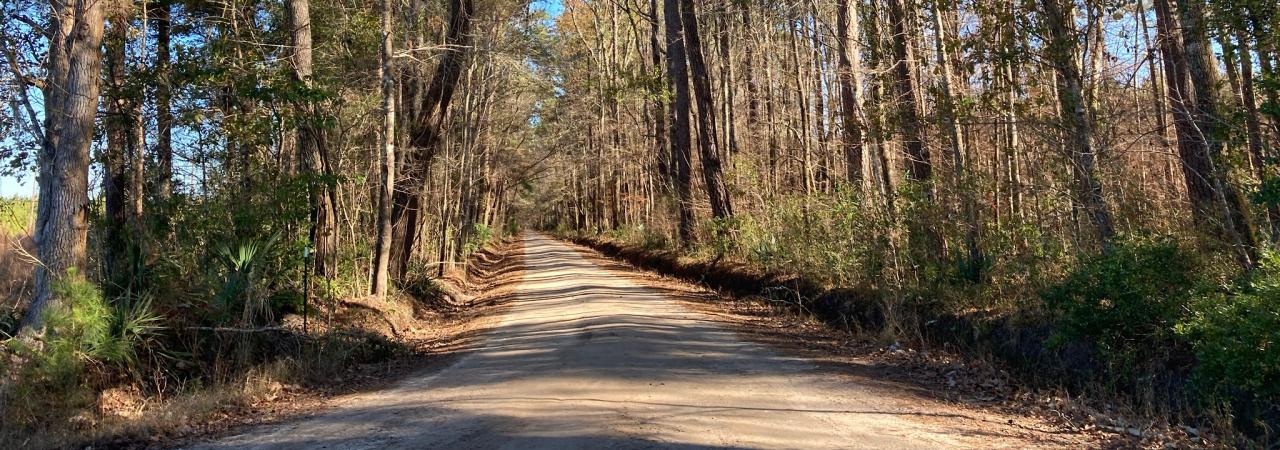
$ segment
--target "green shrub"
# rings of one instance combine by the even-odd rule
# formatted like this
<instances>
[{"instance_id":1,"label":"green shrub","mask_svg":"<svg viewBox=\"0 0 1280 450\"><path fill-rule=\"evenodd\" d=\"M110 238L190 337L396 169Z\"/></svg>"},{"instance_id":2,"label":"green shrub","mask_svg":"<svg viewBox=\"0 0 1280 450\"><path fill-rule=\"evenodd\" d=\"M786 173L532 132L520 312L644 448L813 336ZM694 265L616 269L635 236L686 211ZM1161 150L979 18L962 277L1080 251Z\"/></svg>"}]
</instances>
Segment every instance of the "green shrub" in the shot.
<instances>
[{"instance_id":1,"label":"green shrub","mask_svg":"<svg viewBox=\"0 0 1280 450\"><path fill-rule=\"evenodd\" d=\"M54 283L53 293L61 303L59 307L48 310L44 316L48 336L44 351L40 353L38 363L53 375L70 375L77 371L83 361L91 360L124 369L137 367L137 348L153 339L161 329L161 318L151 312L151 300L146 297L123 297L113 306L105 300L100 289L93 283L75 276L73 272Z\"/></svg>"},{"instance_id":2,"label":"green shrub","mask_svg":"<svg viewBox=\"0 0 1280 450\"><path fill-rule=\"evenodd\" d=\"M1174 337L1173 326L1185 316L1198 281L1194 259L1174 242L1163 238L1120 239L1109 253L1086 260L1069 273L1064 280L1046 290L1042 295L1048 306L1060 314L1062 337L1086 339L1111 356L1126 357L1147 348L1157 348Z\"/></svg>"},{"instance_id":3,"label":"green shrub","mask_svg":"<svg viewBox=\"0 0 1280 450\"><path fill-rule=\"evenodd\" d=\"M1233 293L1208 296L1197 303L1192 315L1177 327L1177 332L1192 343L1198 363L1194 373L1197 383L1214 397L1224 394L1258 398L1280 398L1280 256L1271 253L1264 260L1262 266L1254 271Z\"/></svg>"},{"instance_id":4,"label":"green shrub","mask_svg":"<svg viewBox=\"0 0 1280 450\"><path fill-rule=\"evenodd\" d=\"M149 297L123 298L114 305L107 302L98 287L72 272L53 283L53 294L58 300L58 305L46 311L44 317L45 333L43 341L34 345L23 338L10 339L5 344L24 362L5 369L20 371L12 376L6 374L5 379L16 380L11 397L11 411L6 411L7 416L24 423L40 417L67 413L77 407L82 407L92 400L87 367L112 367L134 373L138 372L138 350L154 341L160 329L160 317L152 313Z\"/></svg>"},{"instance_id":5,"label":"green shrub","mask_svg":"<svg viewBox=\"0 0 1280 450\"><path fill-rule=\"evenodd\" d=\"M647 250L659 250L669 248L670 242L669 237L656 227L647 226L643 224L630 225L609 230L603 233L604 236L612 240L638 245Z\"/></svg>"},{"instance_id":6,"label":"green shrub","mask_svg":"<svg viewBox=\"0 0 1280 450\"><path fill-rule=\"evenodd\" d=\"M222 320L228 320L238 311L240 315L239 323L246 326L252 324L257 318L270 312L259 291L263 284L260 278L264 272L262 268L268 263L268 256L275 246L279 235L274 235L265 240L249 239L221 246L217 250L218 259L224 269L223 280L217 295L224 316Z\"/></svg>"},{"instance_id":7,"label":"green shrub","mask_svg":"<svg viewBox=\"0 0 1280 450\"><path fill-rule=\"evenodd\" d=\"M494 230L485 224L477 222L473 224L473 231L464 245L463 250L463 258L477 251L490 242L495 236Z\"/></svg>"},{"instance_id":8,"label":"green shrub","mask_svg":"<svg viewBox=\"0 0 1280 450\"><path fill-rule=\"evenodd\" d=\"M741 227L741 220L735 217L729 217L721 219L717 218L713 219L709 222L710 229L708 233L710 237L710 241L708 245L713 252L716 259L718 260L728 255L736 254L739 248L739 230Z\"/></svg>"}]
</instances>

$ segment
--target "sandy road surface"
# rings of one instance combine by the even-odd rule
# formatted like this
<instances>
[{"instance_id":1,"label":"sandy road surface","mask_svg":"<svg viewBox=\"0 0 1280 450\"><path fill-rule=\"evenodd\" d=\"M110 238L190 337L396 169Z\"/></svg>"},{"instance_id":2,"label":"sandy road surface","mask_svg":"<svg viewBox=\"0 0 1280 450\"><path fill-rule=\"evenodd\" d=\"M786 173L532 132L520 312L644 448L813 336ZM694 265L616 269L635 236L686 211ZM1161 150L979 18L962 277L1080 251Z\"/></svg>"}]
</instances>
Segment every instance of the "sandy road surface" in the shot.
<instances>
[{"instance_id":1,"label":"sandy road surface","mask_svg":"<svg viewBox=\"0 0 1280 450\"><path fill-rule=\"evenodd\" d=\"M797 357L750 342L656 290L606 271L562 244L540 235L525 236L526 269L519 296L479 348L448 366L408 378L387 390L342 398L332 408L294 422L252 428L197 448L593 448L1020 448L1053 445L1054 440L1008 428L1004 416L967 412L930 400L902 395L855 382Z\"/></svg>"}]
</instances>

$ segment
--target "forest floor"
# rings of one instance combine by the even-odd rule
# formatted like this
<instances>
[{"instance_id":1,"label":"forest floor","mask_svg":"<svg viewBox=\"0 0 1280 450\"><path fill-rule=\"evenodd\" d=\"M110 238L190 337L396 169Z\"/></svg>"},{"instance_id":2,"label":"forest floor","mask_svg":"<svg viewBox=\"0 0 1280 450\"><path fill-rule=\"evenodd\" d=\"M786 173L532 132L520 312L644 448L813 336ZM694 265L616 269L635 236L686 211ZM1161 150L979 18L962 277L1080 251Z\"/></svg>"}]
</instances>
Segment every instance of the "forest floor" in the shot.
<instances>
[{"instance_id":1,"label":"forest floor","mask_svg":"<svg viewBox=\"0 0 1280 450\"><path fill-rule=\"evenodd\" d=\"M1034 416L945 400L892 368L826 357L797 341L804 337L805 327L784 326L771 330L747 316L698 300L699 290L645 274L538 234L523 237L525 272L513 289L516 296L476 345L445 364L424 368L380 389L339 397L311 416L236 430L238 434L200 443L195 448L742 448L1053 448L1106 446L1096 433L1083 432Z\"/></svg>"}]
</instances>

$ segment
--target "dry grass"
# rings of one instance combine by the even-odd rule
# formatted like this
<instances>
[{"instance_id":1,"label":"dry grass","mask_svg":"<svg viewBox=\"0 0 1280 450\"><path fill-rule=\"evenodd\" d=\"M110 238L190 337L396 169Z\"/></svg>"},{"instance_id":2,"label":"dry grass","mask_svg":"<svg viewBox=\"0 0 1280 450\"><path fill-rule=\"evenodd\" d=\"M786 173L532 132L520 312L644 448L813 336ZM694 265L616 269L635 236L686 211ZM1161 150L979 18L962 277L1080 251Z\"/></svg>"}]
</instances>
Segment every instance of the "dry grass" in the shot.
<instances>
[{"instance_id":1,"label":"dry grass","mask_svg":"<svg viewBox=\"0 0 1280 450\"><path fill-rule=\"evenodd\" d=\"M34 265L30 257L36 251L30 234L13 235L7 234L0 234L0 311L11 312L21 310L31 297L33 286Z\"/></svg>"}]
</instances>

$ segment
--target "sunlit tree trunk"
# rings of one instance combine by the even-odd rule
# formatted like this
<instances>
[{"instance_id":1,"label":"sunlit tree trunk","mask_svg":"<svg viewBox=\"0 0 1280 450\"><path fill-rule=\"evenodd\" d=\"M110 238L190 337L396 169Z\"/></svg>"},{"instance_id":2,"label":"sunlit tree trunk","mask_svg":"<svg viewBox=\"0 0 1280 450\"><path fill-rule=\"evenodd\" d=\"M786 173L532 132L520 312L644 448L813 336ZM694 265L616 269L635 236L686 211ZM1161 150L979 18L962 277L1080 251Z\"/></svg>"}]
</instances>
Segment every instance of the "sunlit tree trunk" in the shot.
<instances>
[{"instance_id":1,"label":"sunlit tree trunk","mask_svg":"<svg viewBox=\"0 0 1280 450\"><path fill-rule=\"evenodd\" d=\"M685 45L685 31L681 21L680 6L681 0L664 0L664 15L666 31L667 72L674 89L674 98L671 109L670 143L672 152L672 162L678 202L679 218L678 233L682 245L690 245L695 237L695 219L693 211L691 168L691 140L690 131L691 97Z\"/></svg>"},{"instance_id":2,"label":"sunlit tree trunk","mask_svg":"<svg viewBox=\"0 0 1280 450\"><path fill-rule=\"evenodd\" d=\"M698 130L699 135L698 144L704 184L709 198L713 216L719 220L733 215L731 199L723 178L723 172L716 133L717 128L711 83L703 54L695 7L693 0L681 0L681 14L683 29L685 50L688 60L688 70L693 82L693 88L697 105L699 123Z\"/></svg>"},{"instance_id":3,"label":"sunlit tree trunk","mask_svg":"<svg viewBox=\"0 0 1280 450\"><path fill-rule=\"evenodd\" d=\"M413 107L418 111L409 124L409 148L396 156L404 158L396 177L397 185L393 193L392 217L393 227L393 248L390 268L394 277L404 279L416 246L422 220L423 189L431 160L438 150L447 113L460 77L468 47L471 42L472 17L474 13L473 0L450 0L448 30L445 40L446 46L426 91L420 94L419 103Z\"/></svg>"},{"instance_id":4,"label":"sunlit tree trunk","mask_svg":"<svg viewBox=\"0 0 1280 450\"><path fill-rule=\"evenodd\" d=\"M44 312L57 302L51 292L53 281L66 275L71 268L80 269L76 276L83 276L86 262L89 156L99 96L102 59L101 48L104 30L104 2L69 2L51 0L50 33L47 77L44 88L45 110L45 139L38 156L38 176L39 192L34 239L40 264L36 270L34 296L23 320L24 328L41 329Z\"/></svg>"},{"instance_id":5,"label":"sunlit tree trunk","mask_svg":"<svg viewBox=\"0 0 1280 450\"><path fill-rule=\"evenodd\" d=\"M385 297L389 289L389 268L392 244L392 203L393 191L396 181L396 110L395 87L393 76L393 23L392 0L382 0L379 79L381 84L383 123L381 134L380 176L377 203L377 239L375 243L375 251L371 293L380 298Z\"/></svg>"},{"instance_id":6,"label":"sunlit tree trunk","mask_svg":"<svg viewBox=\"0 0 1280 450\"><path fill-rule=\"evenodd\" d=\"M861 52L856 39L860 34L858 12L855 5L851 6L849 0L837 0L837 30L839 49L838 62L841 108L841 117L843 129L842 145L846 163L846 178L855 189L860 189L863 182L863 124L861 108L862 82Z\"/></svg>"}]
</instances>

